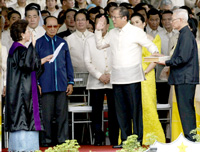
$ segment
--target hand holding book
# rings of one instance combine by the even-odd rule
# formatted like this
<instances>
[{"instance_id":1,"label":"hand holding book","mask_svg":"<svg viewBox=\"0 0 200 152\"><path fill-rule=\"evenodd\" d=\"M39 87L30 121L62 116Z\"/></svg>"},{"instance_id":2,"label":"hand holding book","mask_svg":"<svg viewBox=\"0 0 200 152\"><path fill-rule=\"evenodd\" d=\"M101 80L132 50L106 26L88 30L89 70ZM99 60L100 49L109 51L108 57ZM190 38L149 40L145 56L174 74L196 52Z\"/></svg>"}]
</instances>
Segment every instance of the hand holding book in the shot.
<instances>
[{"instance_id":1,"label":"hand holding book","mask_svg":"<svg viewBox=\"0 0 200 152\"><path fill-rule=\"evenodd\" d=\"M144 57L144 62L154 62L160 64L165 65L165 61L170 59L170 56L164 56L161 54L155 54L157 55L152 55L148 57Z\"/></svg>"}]
</instances>

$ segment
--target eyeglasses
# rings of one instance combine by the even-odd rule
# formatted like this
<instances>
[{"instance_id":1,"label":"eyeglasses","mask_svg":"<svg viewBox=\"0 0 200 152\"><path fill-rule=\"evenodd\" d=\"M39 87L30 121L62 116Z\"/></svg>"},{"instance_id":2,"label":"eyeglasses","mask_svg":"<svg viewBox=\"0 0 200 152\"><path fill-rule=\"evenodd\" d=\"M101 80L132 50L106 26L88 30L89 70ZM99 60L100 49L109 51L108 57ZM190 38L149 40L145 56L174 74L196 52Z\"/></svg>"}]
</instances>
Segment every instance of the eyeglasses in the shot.
<instances>
[{"instance_id":1,"label":"eyeglasses","mask_svg":"<svg viewBox=\"0 0 200 152\"><path fill-rule=\"evenodd\" d=\"M173 22L178 19L181 19L179 18L175 18L177 19L172 19L171 22Z\"/></svg>"},{"instance_id":2,"label":"eyeglasses","mask_svg":"<svg viewBox=\"0 0 200 152\"><path fill-rule=\"evenodd\" d=\"M46 26L48 29L53 28L58 28L58 25L50 25Z\"/></svg>"},{"instance_id":3,"label":"eyeglasses","mask_svg":"<svg viewBox=\"0 0 200 152\"><path fill-rule=\"evenodd\" d=\"M118 16L111 16L111 19L123 18L120 16L116 17Z\"/></svg>"}]
</instances>

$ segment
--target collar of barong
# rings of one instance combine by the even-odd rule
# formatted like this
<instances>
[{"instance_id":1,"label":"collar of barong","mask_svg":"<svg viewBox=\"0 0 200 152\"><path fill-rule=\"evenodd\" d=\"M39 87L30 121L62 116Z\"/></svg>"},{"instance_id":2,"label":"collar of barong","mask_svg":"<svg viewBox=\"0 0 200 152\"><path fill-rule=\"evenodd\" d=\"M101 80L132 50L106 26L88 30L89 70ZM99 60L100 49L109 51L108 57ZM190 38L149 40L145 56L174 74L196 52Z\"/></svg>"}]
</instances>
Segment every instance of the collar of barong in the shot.
<instances>
[{"instance_id":1,"label":"collar of barong","mask_svg":"<svg viewBox=\"0 0 200 152\"><path fill-rule=\"evenodd\" d=\"M37 72L33 71L31 73L31 82L32 92L33 108L34 119L35 125L35 130L41 130L41 123L39 113L39 104L38 99L37 84L36 73ZM17 47L21 47L19 46L25 47L25 46L17 42L14 42L11 47L9 51L9 54L12 55L13 55L13 54ZM32 43L31 43L28 48L28 49L32 49L30 50L34 49Z\"/></svg>"}]
</instances>

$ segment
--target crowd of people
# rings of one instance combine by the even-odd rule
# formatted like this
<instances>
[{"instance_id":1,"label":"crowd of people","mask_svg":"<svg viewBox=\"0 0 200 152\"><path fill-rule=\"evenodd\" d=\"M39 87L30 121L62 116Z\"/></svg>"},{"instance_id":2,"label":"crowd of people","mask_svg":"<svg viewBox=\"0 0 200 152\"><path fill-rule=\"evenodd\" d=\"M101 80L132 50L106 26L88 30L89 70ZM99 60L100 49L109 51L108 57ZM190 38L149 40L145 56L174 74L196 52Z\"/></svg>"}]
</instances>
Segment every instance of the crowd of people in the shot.
<instances>
[{"instance_id":1,"label":"crowd of people","mask_svg":"<svg viewBox=\"0 0 200 152\"><path fill-rule=\"evenodd\" d=\"M194 141L190 132L200 125L200 105L199 98L195 98L195 92L199 80L198 35L199 13L200 1L195 0L101 0L49 0L1 0L0 33L0 101L5 97L5 130L9 132L9 151L31 151L38 150L39 146L48 147L54 144L61 144L70 139L68 127L68 96L83 89L74 89L74 72L80 72L89 73L86 89L90 91L92 130L95 145L99 146L104 144L105 136L102 130L102 113L105 94L107 98L108 112L108 125L110 144L115 148L121 148L124 141L132 134L136 134L140 143L144 145L147 141L147 134L152 132L156 135L159 142L165 143L167 138L176 139L178 135L169 136L168 126L159 122L159 117L167 117L168 113L163 112L157 113L157 103L166 104L171 100L173 107L173 117L179 117L179 126L172 121L172 133L178 133L183 132L187 139ZM170 56L170 60L157 62L144 62L144 58L152 55L157 57ZM52 121L56 121L56 138L53 134Z\"/></svg>"}]
</instances>

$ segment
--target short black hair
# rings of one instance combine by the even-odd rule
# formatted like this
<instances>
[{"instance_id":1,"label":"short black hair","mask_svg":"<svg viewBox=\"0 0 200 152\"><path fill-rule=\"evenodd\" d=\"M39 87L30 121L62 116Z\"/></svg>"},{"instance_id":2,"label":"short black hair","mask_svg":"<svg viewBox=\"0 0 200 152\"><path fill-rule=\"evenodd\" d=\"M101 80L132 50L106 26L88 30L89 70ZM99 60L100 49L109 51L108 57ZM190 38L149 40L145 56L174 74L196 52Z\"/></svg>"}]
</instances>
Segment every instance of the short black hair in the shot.
<instances>
[{"instance_id":1,"label":"short black hair","mask_svg":"<svg viewBox=\"0 0 200 152\"><path fill-rule=\"evenodd\" d=\"M25 16L27 16L27 11L34 10L36 10L39 17L39 12L41 9L40 10L40 5L35 3L31 3L29 4L25 7Z\"/></svg>"},{"instance_id":2,"label":"short black hair","mask_svg":"<svg viewBox=\"0 0 200 152\"><path fill-rule=\"evenodd\" d=\"M58 24L62 25L63 24L66 17L64 16L65 10L61 10L59 13L57 19L58 17Z\"/></svg>"},{"instance_id":3,"label":"short black hair","mask_svg":"<svg viewBox=\"0 0 200 152\"><path fill-rule=\"evenodd\" d=\"M119 6L123 6L127 8L128 9L132 9L133 7L130 3L124 2L122 2L122 4L121 2Z\"/></svg>"},{"instance_id":4,"label":"short black hair","mask_svg":"<svg viewBox=\"0 0 200 152\"><path fill-rule=\"evenodd\" d=\"M147 15L147 12L145 8L139 5L136 5L134 8L134 12L137 12L141 10L144 10Z\"/></svg>"},{"instance_id":5,"label":"short black hair","mask_svg":"<svg viewBox=\"0 0 200 152\"><path fill-rule=\"evenodd\" d=\"M47 19L49 18L53 18L57 20L58 23L58 19L54 16L47 16L44 20L44 25L48 24L47 23Z\"/></svg>"},{"instance_id":6,"label":"short black hair","mask_svg":"<svg viewBox=\"0 0 200 152\"><path fill-rule=\"evenodd\" d=\"M191 10L188 6L181 6L180 9L184 9L187 10L188 14L189 16L189 14L193 14Z\"/></svg>"},{"instance_id":7,"label":"short black hair","mask_svg":"<svg viewBox=\"0 0 200 152\"><path fill-rule=\"evenodd\" d=\"M98 14L97 16L96 14L95 20L95 24L97 19L102 17L103 15L106 19L107 24L109 24L109 20L107 15L105 14Z\"/></svg>"},{"instance_id":8,"label":"short black hair","mask_svg":"<svg viewBox=\"0 0 200 152\"><path fill-rule=\"evenodd\" d=\"M166 10L162 12L162 16L164 14L173 14L173 12L169 10Z\"/></svg>"},{"instance_id":9,"label":"short black hair","mask_svg":"<svg viewBox=\"0 0 200 152\"><path fill-rule=\"evenodd\" d=\"M126 16L127 18L127 22L129 18L129 12L127 8L123 6L118 6L118 7L113 10L119 10L119 13L121 16L122 17Z\"/></svg>"},{"instance_id":10,"label":"short black hair","mask_svg":"<svg viewBox=\"0 0 200 152\"><path fill-rule=\"evenodd\" d=\"M169 14L173 15L173 12L169 10L166 10L161 13L161 20L164 14Z\"/></svg>"},{"instance_id":11,"label":"short black hair","mask_svg":"<svg viewBox=\"0 0 200 152\"><path fill-rule=\"evenodd\" d=\"M138 7L142 7L146 5L148 6L148 4L143 2L139 3L133 8Z\"/></svg>"},{"instance_id":12,"label":"short black hair","mask_svg":"<svg viewBox=\"0 0 200 152\"><path fill-rule=\"evenodd\" d=\"M45 10L42 10L41 13L42 14L48 13L50 17L50 15L51 15L49 11Z\"/></svg>"},{"instance_id":13,"label":"short black hair","mask_svg":"<svg viewBox=\"0 0 200 152\"><path fill-rule=\"evenodd\" d=\"M110 4L109 2L105 8L105 11L108 12L111 7L118 7L118 4L115 2L110 2Z\"/></svg>"},{"instance_id":14,"label":"short black hair","mask_svg":"<svg viewBox=\"0 0 200 152\"><path fill-rule=\"evenodd\" d=\"M160 15L160 13L157 9L153 8L149 10L147 14L147 18L149 19L151 14L152 15L158 15L159 17L160 18L161 18Z\"/></svg>"},{"instance_id":15,"label":"short black hair","mask_svg":"<svg viewBox=\"0 0 200 152\"><path fill-rule=\"evenodd\" d=\"M18 14L20 17L21 20L21 15L18 11L14 10L8 13L8 20L10 20L13 13L14 14Z\"/></svg>"},{"instance_id":16,"label":"short black hair","mask_svg":"<svg viewBox=\"0 0 200 152\"><path fill-rule=\"evenodd\" d=\"M86 19L86 20L90 20L89 19L88 13L84 10L86 9L80 9L79 11L75 13L74 17L74 21L76 21L76 17L78 14L82 14L85 15Z\"/></svg>"},{"instance_id":17,"label":"short black hair","mask_svg":"<svg viewBox=\"0 0 200 152\"><path fill-rule=\"evenodd\" d=\"M100 10L99 7L93 7L95 8L91 8L88 12L88 15L92 14L96 14L96 13L100 14Z\"/></svg>"},{"instance_id":18,"label":"short black hair","mask_svg":"<svg viewBox=\"0 0 200 152\"><path fill-rule=\"evenodd\" d=\"M72 12L76 12L74 13L78 12L74 9L67 9L64 13L64 18L66 18L67 13Z\"/></svg>"},{"instance_id":19,"label":"short black hair","mask_svg":"<svg viewBox=\"0 0 200 152\"><path fill-rule=\"evenodd\" d=\"M137 13L133 13L131 16L131 18L136 16L139 17L143 24L145 21L145 19L141 14Z\"/></svg>"},{"instance_id":20,"label":"short black hair","mask_svg":"<svg viewBox=\"0 0 200 152\"><path fill-rule=\"evenodd\" d=\"M24 20L18 20L12 24L10 29L10 33L11 37L14 42L17 42L23 39L21 35L23 33L25 33L28 25L28 21Z\"/></svg>"}]
</instances>

